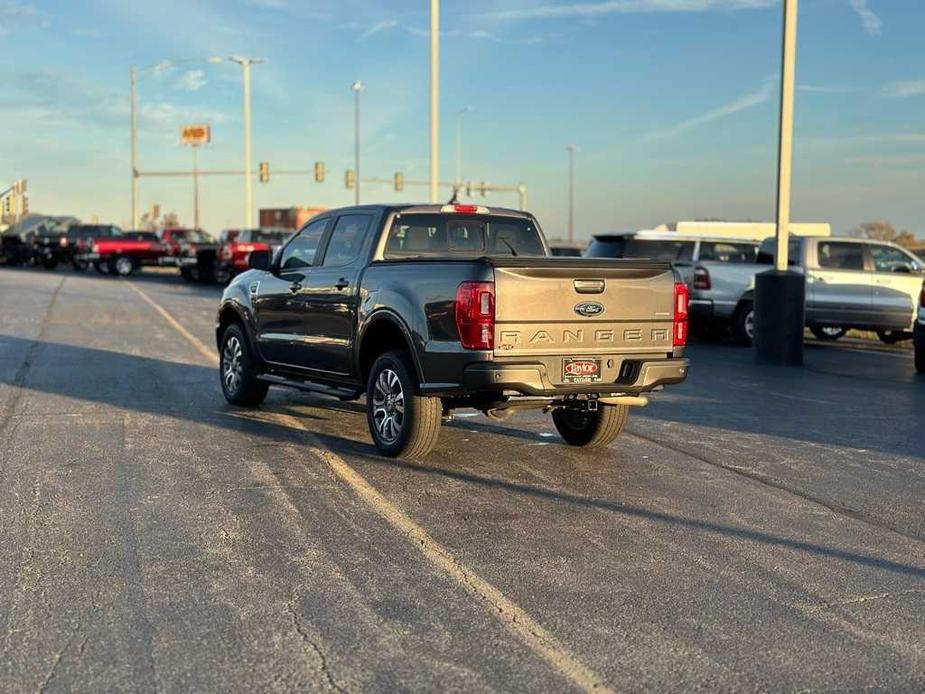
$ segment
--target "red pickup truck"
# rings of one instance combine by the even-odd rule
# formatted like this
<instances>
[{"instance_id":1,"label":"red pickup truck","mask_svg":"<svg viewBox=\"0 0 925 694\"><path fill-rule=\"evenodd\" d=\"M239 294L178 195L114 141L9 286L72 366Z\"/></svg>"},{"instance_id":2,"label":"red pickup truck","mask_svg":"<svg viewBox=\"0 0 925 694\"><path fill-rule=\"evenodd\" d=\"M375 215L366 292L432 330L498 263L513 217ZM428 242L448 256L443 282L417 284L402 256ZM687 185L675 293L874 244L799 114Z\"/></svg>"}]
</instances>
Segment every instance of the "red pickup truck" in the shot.
<instances>
[{"instance_id":1,"label":"red pickup truck","mask_svg":"<svg viewBox=\"0 0 925 694\"><path fill-rule=\"evenodd\" d=\"M154 232L128 232L121 235L93 239L89 247L89 251L78 252L75 256L75 264L87 265L92 264L98 272L126 276L130 275L143 265L157 265L166 253L166 247Z\"/></svg>"},{"instance_id":2,"label":"red pickup truck","mask_svg":"<svg viewBox=\"0 0 925 694\"><path fill-rule=\"evenodd\" d=\"M219 282L225 283L236 275L249 269L248 265L250 254L255 251L269 251L271 257L294 231L290 229L280 228L261 228L263 229L227 230L222 233L220 246L218 250L216 262L216 277Z\"/></svg>"}]
</instances>

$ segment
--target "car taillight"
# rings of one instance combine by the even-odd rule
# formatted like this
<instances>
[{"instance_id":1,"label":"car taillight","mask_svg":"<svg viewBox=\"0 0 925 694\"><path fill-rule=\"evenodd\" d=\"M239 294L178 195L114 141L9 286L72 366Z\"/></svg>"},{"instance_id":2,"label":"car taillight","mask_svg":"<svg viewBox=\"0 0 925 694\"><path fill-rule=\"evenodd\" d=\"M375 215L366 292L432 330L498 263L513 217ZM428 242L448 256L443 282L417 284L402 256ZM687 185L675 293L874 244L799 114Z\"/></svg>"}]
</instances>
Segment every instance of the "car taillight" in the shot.
<instances>
[{"instance_id":1,"label":"car taillight","mask_svg":"<svg viewBox=\"0 0 925 694\"><path fill-rule=\"evenodd\" d=\"M63 236L59 238L59 246L65 248L68 246L68 238Z\"/></svg>"},{"instance_id":2,"label":"car taillight","mask_svg":"<svg viewBox=\"0 0 925 694\"><path fill-rule=\"evenodd\" d=\"M489 214L489 209L483 206L455 203L457 204L449 204L441 207L441 212L444 213L471 214Z\"/></svg>"},{"instance_id":3,"label":"car taillight","mask_svg":"<svg viewBox=\"0 0 925 694\"><path fill-rule=\"evenodd\" d=\"M692 283L694 289L703 290L711 290L711 279L709 271L706 268L697 266L694 270Z\"/></svg>"},{"instance_id":4,"label":"car taillight","mask_svg":"<svg viewBox=\"0 0 925 694\"><path fill-rule=\"evenodd\" d=\"M91 247L91 253L99 253L99 245L94 243Z\"/></svg>"},{"instance_id":5,"label":"car taillight","mask_svg":"<svg viewBox=\"0 0 925 694\"><path fill-rule=\"evenodd\" d=\"M258 248L253 244L235 244L236 251L244 253L248 253L252 252Z\"/></svg>"},{"instance_id":6,"label":"car taillight","mask_svg":"<svg viewBox=\"0 0 925 694\"><path fill-rule=\"evenodd\" d=\"M676 282L674 288L674 315L673 338L673 346L677 347L686 345L688 331L688 307L689 291L686 284L682 282Z\"/></svg>"},{"instance_id":7,"label":"car taillight","mask_svg":"<svg viewBox=\"0 0 925 694\"><path fill-rule=\"evenodd\" d=\"M455 321L461 344L465 349L480 350L493 350L494 341L495 295L493 282L463 282L457 287L455 307Z\"/></svg>"}]
</instances>

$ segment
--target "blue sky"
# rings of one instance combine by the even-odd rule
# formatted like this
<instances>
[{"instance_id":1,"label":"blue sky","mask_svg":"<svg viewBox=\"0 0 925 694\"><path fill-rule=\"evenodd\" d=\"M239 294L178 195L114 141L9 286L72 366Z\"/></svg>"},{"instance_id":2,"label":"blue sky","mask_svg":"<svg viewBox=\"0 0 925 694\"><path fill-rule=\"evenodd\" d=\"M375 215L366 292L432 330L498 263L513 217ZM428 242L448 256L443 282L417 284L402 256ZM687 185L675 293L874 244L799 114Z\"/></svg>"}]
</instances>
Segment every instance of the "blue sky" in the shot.
<instances>
[{"instance_id":1,"label":"blue sky","mask_svg":"<svg viewBox=\"0 0 925 694\"><path fill-rule=\"evenodd\" d=\"M33 209L127 223L129 215L129 65L148 66L170 58L195 60L173 69L147 72L139 83L141 169L178 169L190 166L190 154L178 144L178 128L184 122L211 122L214 142L200 154L203 169L241 166L241 68L204 62L207 55L248 55L268 60L254 69L254 161L269 161L272 169L309 168L316 159L326 161L329 179L318 185L308 177L276 176L254 188L258 207L352 204L342 178L353 158L353 80L363 80L364 176L388 177L401 170L409 180L427 175L427 0L160 0L156 2L0 0L0 180L28 177ZM550 236L565 230L567 144L576 143L576 232L580 236L689 218L772 219L775 195L776 133L781 8L778 0L443 0L441 177L454 177L454 112L471 105L464 117L464 176L496 183L527 183L530 203ZM925 4L919 0L801 0L797 77L794 219L830 222L841 232L864 220L885 219L925 237ZM202 223L211 231L241 223L243 186L237 178L212 178L202 182ZM156 202L191 222L191 181L141 179L140 206ZM364 202L425 199L426 189L365 185ZM514 206L513 195L492 194L486 203Z\"/></svg>"}]
</instances>

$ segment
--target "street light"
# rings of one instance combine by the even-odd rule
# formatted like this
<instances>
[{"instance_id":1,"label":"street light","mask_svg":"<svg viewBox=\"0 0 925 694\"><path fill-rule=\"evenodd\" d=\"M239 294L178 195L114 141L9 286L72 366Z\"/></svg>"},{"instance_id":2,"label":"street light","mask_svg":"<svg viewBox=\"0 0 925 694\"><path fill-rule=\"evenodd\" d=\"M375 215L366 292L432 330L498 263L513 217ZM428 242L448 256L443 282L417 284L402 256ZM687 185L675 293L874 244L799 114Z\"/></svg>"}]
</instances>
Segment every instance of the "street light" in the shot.
<instances>
[{"instance_id":1,"label":"street light","mask_svg":"<svg viewBox=\"0 0 925 694\"><path fill-rule=\"evenodd\" d=\"M364 85L359 79L353 83L352 88L355 94L355 175L356 179L355 194L355 204L360 205L360 103L360 93Z\"/></svg>"},{"instance_id":2,"label":"street light","mask_svg":"<svg viewBox=\"0 0 925 694\"><path fill-rule=\"evenodd\" d=\"M470 104L456 111L456 185L458 189L462 182L462 139L461 126L462 116L473 109Z\"/></svg>"},{"instance_id":3,"label":"street light","mask_svg":"<svg viewBox=\"0 0 925 694\"><path fill-rule=\"evenodd\" d=\"M574 155L577 149L573 143L567 146L569 162L568 200L568 241L573 242L573 221L574 199Z\"/></svg>"},{"instance_id":4,"label":"street light","mask_svg":"<svg viewBox=\"0 0 925 694\"><path fill-rule=\"evenodd\" d=\"M264 63L265 59L258 59L235 56L225 58L214 56L208 59L209 63L233 62L240 65L242 69L243 95L244 161L245 191L245 218L244 229L252 228L253 223L252 153L251 114L251 90L250 69L251 65Z\"/></svg>"},{"instance_id":5,"label":"street light","mask_svg":"<svg viewBox=\"0 0 925 694\"><path fill-rule=\"evenodd\" d=\"M439 13L440 5L439 0L431 0L430 5L430 160L430 203L437 203L439 191L439 54L440 28Z\"/></svg>"}]
</instances>

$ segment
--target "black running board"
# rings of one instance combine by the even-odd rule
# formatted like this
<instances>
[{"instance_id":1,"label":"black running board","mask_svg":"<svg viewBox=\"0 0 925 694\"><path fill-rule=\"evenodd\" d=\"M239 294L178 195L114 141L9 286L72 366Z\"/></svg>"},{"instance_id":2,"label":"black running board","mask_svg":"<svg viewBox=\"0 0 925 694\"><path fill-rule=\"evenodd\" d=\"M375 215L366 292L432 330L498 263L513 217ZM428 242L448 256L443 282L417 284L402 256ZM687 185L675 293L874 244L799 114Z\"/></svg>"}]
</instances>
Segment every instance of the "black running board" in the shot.
<instances>
[{"instance_id":1,"label":"black running board","mask_svg":"<svg viewBox=\"0 0 925 694\"><path fill-rule=\"evenodd\" d=\"M274 385L293 388L298 390L322 394L342 400L354 400L358 398L362 392L360 390L342 387L329 386L305 380L290 379L272 374L260 374L257 378L261 381Z\"/></svg>"}]
</instances>

